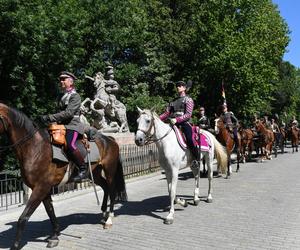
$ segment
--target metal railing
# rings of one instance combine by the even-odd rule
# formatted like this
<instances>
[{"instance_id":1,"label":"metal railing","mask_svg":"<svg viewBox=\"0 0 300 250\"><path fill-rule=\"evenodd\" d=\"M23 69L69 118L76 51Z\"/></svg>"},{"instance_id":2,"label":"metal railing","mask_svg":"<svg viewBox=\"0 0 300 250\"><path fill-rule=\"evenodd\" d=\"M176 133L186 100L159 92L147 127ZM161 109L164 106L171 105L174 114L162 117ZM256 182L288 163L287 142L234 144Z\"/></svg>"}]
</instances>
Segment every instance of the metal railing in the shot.
<instances>
[{"instance_id":1,"label":"metal railing","mask_svg":"<svg viewBox=\"0 0 300 250\"><path fill-rule=\"evenodd\" d=\"M143 147L138 147L135 145L132 144L128 145L120 145L120 152L121 160L123 168L123 172L126 179L143 175L157 171L160 169L158 162L158 152L157 147L153 144L147 145ZM0 209L3 208L8 209L9 206L16 205L26 203L31 192L29 188L25 186L19 178L7 178L7 174L0 182ZM88 180L87 182L77 183L70 183L63 185L59 187L53 187L51 191L52 195L59 195L61 194L89 188L92 184Z\"/></svg>"},{"instance_id":2,"label":"metal railing","mask_svg":"<svg viewBox=\"0 0 300 250\"><path fill-rule=\"evenodd\" d=\"M5 209L7 210L9 206L17 205L23 203L23 193L22 182L21 180L17 178L13 178L9 177L9 179L7 174L2 174L0 173L0 210Z\"/></svg>"}]
</instances>

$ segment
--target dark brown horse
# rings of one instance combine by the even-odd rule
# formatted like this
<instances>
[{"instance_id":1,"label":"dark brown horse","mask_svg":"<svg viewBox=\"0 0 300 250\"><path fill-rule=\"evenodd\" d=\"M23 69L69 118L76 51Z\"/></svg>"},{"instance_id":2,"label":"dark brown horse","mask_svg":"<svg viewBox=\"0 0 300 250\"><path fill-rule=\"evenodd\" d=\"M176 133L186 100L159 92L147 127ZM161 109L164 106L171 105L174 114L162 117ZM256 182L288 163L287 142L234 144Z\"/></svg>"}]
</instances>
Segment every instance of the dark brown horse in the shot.
<instances>
[{"instance_id":1,"label":"dark brown horse","mask_svg":"<svg viewBox=\"0 0 300 250\"><path fill-rule=\"evenodd\" d=\"M26 223L42 201L53 227L53 234L49 239L48 247L55 247L58 243L58 237L60 234L59 226L55 215L50 193L52 187L58 185L63 178L67 170L68 164L64 163L54 163L52 160L52 150L49 135L46 129L42 129L36 128L32 121L28 117L22 113L1 103L0 104L0 134L6 133L10 141L9 145L0 148L2 150L13 148L15 152L21 168L21 175L24 183L32 189L32 193L23 212L19 218L17 225L17 232L15 241L11 249L19 249L21 237ZM97 135L95 141L101 155L98 162L92 165L92 172L95 183L103 188L104 192L103 201L101 209L107 220L104 225L104 229L112 226L112 219L115 200L118 198L125 200L127 198L122 166L120 161L118 144L112 138L101 135ZM108 214L107 207L108 196L110 199L110 207Z\"/></svg>"},{"instance_id":2,"label":"dark brown horse","mask_svg":"<svg viewBox=\"0 0 300 250\"><path fill-rule=\"evenodd\" d=\"M252 153L254 149L253 141L254 133L251 129L242 129L240 130L241 140L241 154L242 162L246 162L246 160L251 160Z\"/></svg>"},{"instance_id":3,"label":"dark brown horse","mask_svg":"<svg viewBox=\"0 0 300 250\"><path fill-rule=\"evenodd\" d=\"M261 140L260 140L263 154L262 156L262 160L265 159L269 159L273 158L271 156L274 140L275 140L273 131L269 129L267 129L263 123L259 119L255 120L255 126L256 130L259 134L261 138Z\"/></svg>"},{"instance_id":4,"label":"dark brown horse","mask_svg":"<svg viewBox=\"0 0 300 250\"><path fill-rule=\"evenodd\" d=\"M299 138L299 129L294 125L293 124L290 128L291 141L292 147L292 152L294 153L295 151L298 152Z\"/></svg>"},{"instance_id":5,"label":"dark brown horse","mask_svg":"<svg viewBox=\"0 0 300 250\"><path fill-rule=\"evenodd\" d=\"M221 144L226 147L227 157L228 155L227 170L227 178L229 178L232 171L231 170L231 155L235 147L236 146L237 154L237 167L236 172L240 171L239 170L240 155L241 149L241 138L239 134L238 135L238 145L235 145L234 139L232 133L226 128L224 123L223 123L222 119L218 118L216 119L215 120L215 131L216 137Z\"/></svg>"}]
</instances>

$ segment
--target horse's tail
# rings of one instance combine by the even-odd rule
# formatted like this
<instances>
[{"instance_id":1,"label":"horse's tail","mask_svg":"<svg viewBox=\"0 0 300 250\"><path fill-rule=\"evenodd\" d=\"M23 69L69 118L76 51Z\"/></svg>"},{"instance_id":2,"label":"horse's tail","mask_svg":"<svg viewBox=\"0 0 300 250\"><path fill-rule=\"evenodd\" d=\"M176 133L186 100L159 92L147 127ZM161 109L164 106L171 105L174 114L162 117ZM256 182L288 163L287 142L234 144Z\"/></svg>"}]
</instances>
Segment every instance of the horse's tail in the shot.
<instances>
[{"instance_id":1,"label":"horse's tail","mask_svg":"<svg viewBox=\"0 0 300 250\"><path fill-rule=\"evenodd\" d=\"M213 140L215 151L216 156L218 164L221 168L221 171L223 174L226 173L227 169L228 158L227 153L225 149L221 143L214 137L216 136L211 136L211 137Z\"/></svg>"},{"instance_id":2,"label":"horse's tail","mask_svg":"<svg viewBox=\"0 0 300 250\"><path fill-rule=\"evenodd\" d=\"M116 200L121 201L127 201L128 198L127 195L125 181L123 173L123 169L120 157L119 156L117 170L114 179L115 179L116 195Z\"/></svg>"}]
</instances>

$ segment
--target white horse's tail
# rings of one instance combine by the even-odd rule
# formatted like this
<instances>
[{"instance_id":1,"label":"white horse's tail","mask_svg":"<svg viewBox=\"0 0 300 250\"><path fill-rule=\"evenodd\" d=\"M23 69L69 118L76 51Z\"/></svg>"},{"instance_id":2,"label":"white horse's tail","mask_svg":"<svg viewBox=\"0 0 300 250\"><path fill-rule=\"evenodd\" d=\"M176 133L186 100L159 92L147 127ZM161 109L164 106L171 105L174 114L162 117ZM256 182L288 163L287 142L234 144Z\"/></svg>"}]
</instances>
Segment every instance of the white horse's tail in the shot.
<instances>
[{"instance_id":1,"label":"white horse's tail","mask_svg":"<svg viewBox=\"0 0 300 250\"><path fill-rule=\"evenodd\" d=\"M209 136L209 138L213 141L215 154L217 159L218 166L220 166L221 170L221 171L223 174L226 173L227 169L228 158L227 154L226 149L216 138L213 134L206 130L201 130L202 132L203 133Z\"/></svg>"},{"instance_id":2,"label":"white horse's tail","mask_svg":"<svg viewBox=\"0 0 300 250\"><path fill-rule=\"evenodd\" d=\"M210 136L212 137L215 148L215 152L218 164L220 166L221 170L222 173L225 174L227 170L228 158L227 153L225 149L221 143L214 137L216 136Z\"/></svg>"}]
</instances>

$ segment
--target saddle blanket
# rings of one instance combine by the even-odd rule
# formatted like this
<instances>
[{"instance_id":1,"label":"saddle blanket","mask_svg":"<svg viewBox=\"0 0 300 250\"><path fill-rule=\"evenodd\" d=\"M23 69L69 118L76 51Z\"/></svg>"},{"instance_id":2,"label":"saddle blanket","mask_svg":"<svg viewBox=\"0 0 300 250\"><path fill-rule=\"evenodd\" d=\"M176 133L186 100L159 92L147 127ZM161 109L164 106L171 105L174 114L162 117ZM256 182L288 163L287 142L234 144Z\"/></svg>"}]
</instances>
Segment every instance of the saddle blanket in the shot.
<instances>
[{"instance_id":1,"label":"saddle blanket","mask_svg":"<svg viewBox=\"0 0 300 250\"><path fill-rule=\"evenodd\" d=\"M60 161L68 163L69 161L66 156L65 152L63 151L62 147L57 146L52 144L52 146L53 158L52 156L53 161ZM90 160L91 162L95 162L99 161L100 157L100 154L97 146L95 142L91 141L89 142L90 148ZM85 152L85 163L88 163L87 151L84 148Z\"/></svg>"},{"instance_id":2,"label":"saddle blanket","mask_svg":"<svg viewBox=\"0 0 300 250\"><path fill-rule=\"evenodd\" d=\"M193 126L192 129L192 136L194 144L194 146L198 146L197 147L201 146L201 151L210 151L212 143L209 137L203 133L201 133L201 129L199 127L195 126ZM183 133L179 130L177 126L173 126L179 145L185 150L187 149L186 139Z\"/></svg>"}]
</instances>

